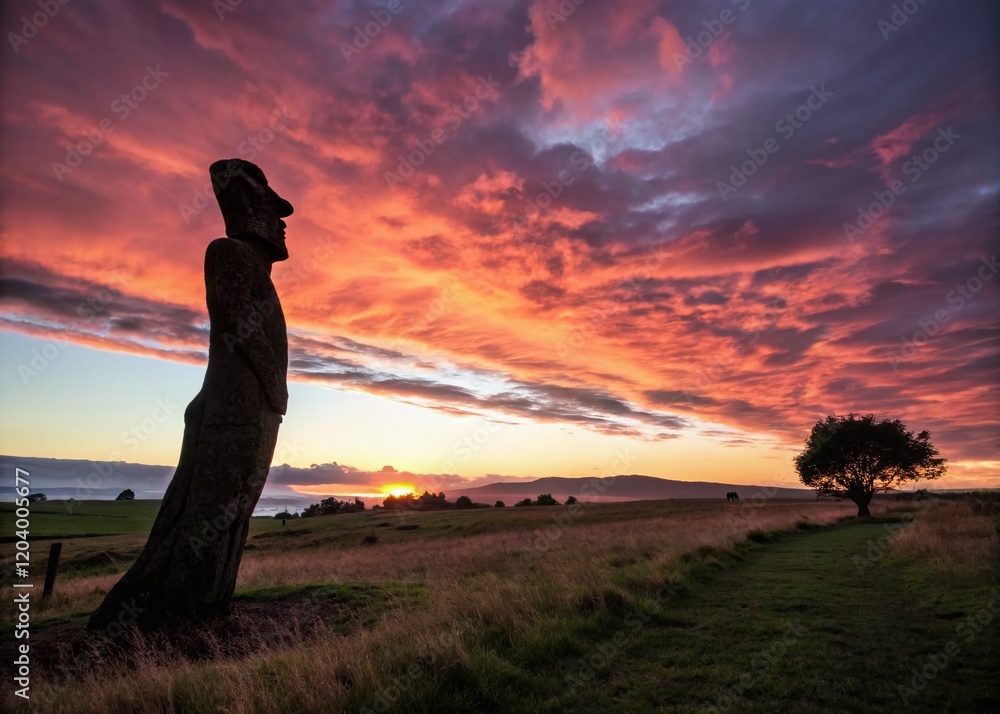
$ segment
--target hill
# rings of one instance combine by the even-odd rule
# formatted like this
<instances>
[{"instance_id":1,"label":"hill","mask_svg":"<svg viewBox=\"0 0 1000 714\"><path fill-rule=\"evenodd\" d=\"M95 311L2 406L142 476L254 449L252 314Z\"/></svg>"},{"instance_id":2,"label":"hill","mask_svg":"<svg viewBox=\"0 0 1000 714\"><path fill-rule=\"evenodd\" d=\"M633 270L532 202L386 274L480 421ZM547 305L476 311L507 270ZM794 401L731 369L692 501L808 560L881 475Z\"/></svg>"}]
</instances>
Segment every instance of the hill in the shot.
<instances>
[{"instance_id":1,"label":"hill","mask_svg":"<svg viewBox=\"0 0 1000 714\"><path fill-rule=\"evenodd\" d=\"M487 503L502 500L511 505L514 501L548 492L561 501L571 495L582 501L622 501L645 500L725 498L726 492L735 491L744 499L755 495L769 498L815 499L815 493L809 489L708 482L689 482L633 474L601 478L587 477L578 478L564 477L547 477L531 481L513 482L500 482L448 493L449 500L464 495L476 502Z\"/></svg>"}]
</instances>

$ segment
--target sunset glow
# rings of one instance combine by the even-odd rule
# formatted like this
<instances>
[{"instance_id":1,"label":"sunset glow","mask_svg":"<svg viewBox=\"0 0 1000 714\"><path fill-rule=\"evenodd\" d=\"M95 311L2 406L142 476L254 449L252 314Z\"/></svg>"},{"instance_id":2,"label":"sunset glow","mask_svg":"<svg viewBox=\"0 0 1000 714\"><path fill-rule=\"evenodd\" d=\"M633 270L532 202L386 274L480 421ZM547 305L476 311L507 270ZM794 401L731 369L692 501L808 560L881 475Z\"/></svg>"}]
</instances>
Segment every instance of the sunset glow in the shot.
<instances>
[{"instance_id":1,"label":"sunset glow","mask_svg":"<svg viewBox=\"0 0 1000 714\"><path fill-rule=\"evenodd\" d=\"M382 487L382 492L387 495L397 496L397 497L406 495L414 492L414 488L412 486L396 485L387 485Z\"/></svg>"},{"instance_id":2,"label":"sunset glow","mask_svg":"<svg viewBox=\"0 0 1000 714\"><path fill-rule=\"evenodd\" d=\"M973 4L926 3L908 23L884 36L882 3L784 4L737 2L409 2L367 43L355 39L379 3L240 3L220 16L215 3L190 0L134 3L68 4L26 44L4 51L2 284L0 453L90 461L175 465L186 406L201 386L208 342L203 263L206 244L224 232L206 172L214 160L235 155L256 162L296 210L286 221L290 259L272 270L288 324L290 398L267 488L313 495L389 494L452 489L517 478L625 473L733 483L794 483L792 459L815 420L832 413L875 412L930 431L951 469L939 487L1000 487L996 209L1000 183L990 31ZM4 27L15 28L35 2L5 3ZM926 37L945 24L964 40L944 45ZM724 9L734 18L701 43Z\"/></svg>"}]
</instances>

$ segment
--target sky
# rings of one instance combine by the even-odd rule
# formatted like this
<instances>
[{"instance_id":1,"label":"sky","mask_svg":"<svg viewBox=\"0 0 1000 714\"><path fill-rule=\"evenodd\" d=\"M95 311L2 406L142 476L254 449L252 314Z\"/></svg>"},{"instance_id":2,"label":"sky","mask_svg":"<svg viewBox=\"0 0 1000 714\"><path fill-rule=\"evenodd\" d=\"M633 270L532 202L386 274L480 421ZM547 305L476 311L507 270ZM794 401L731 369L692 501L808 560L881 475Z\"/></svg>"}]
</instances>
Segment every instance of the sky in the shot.
<instances>
[{"instance_id":1,"label":"sky","mask_svg":"<svg viewBox=\"0 0 1000 714\"><path fill-rule=\"evenodd\" d=\"M1000 163L996 3L717 0L390 2L171 0L46 3L4 2L0 347L0 453L94 464L120 462L169 466L177 461L186 404L201 387L209 340L203 277L204 247L225 230L209 184L208 164L231 156L254 161L295 208L286 229L291 257L272 272L289 326L289 403L269 485L308 494L379 493L404 485L438 490L518 478L639 473L675 479L765 484L794 482L793 459L814 422L829 414L874 412L929 432L950 465L943 487L1000 487L1000 430L997 236Z\"/></svg>"}]
</instances>

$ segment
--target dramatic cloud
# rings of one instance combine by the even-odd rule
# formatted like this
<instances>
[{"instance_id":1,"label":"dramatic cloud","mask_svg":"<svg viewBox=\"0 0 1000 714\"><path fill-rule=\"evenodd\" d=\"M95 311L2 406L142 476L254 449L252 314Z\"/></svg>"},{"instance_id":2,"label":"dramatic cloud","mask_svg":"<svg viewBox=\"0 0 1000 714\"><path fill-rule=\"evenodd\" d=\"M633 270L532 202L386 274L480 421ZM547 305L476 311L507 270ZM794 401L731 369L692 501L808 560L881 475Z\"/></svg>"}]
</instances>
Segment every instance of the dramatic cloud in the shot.
<instances>
[{"instance_id":1,"label":"dramatic cloud","mask_svg":"<svg viewBox=\"0 0 1000 714\"><path fill-rule=\"evenodd\" d=\"M384 395L447 412L565 424L652 440L701 435L735 447L742 431L797 445L812 422L830 412L876 411L930 432L963 477L997 485L1000 432L997 236L1000 148L997 139L997 5L986 0L926 4L886 37L887 6L854 0L813 4L735 0L623 3L534 1L386 4L361 2L215 3L191 0L68 5L24 43L7 38L3 130L3 329L174 360L201 362L207 342L201 256L223 227L208 184L207 165L225 155L252 159L296 206L288 228L292 259L273 271L289 323L292 378ZM335 466L273 474L282 484L316 484L339 468L337 484L369 483L369 475ZM16 34L37 5L26 0L4 4L3 27Z\"/></svg>"}]
</instances>

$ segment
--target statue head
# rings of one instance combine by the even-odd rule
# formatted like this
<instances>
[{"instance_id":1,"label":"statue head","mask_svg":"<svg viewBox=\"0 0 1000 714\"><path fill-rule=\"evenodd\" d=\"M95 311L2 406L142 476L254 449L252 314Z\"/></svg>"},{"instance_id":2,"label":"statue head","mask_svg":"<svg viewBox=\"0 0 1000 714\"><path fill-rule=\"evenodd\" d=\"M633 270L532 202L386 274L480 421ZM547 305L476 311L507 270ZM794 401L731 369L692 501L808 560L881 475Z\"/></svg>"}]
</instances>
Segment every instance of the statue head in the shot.
<instances>
[{"instance_id":1,"label":"statue head","mask_svg":"<svg viewBox=\"0 0 1000 714\"><path fill-rule=\"evenodd\" d=\"M234 237L245 234L252 234L260 238L275 262L287 259L288 253L285 244L285 222L281 219L292 214L293 208L289 202L281 197L269 186L262 170L254 164L246 160L234 158L214 162L209 170L215 195L224 218L227 236Z\"/></svg>"}]
</instances>

